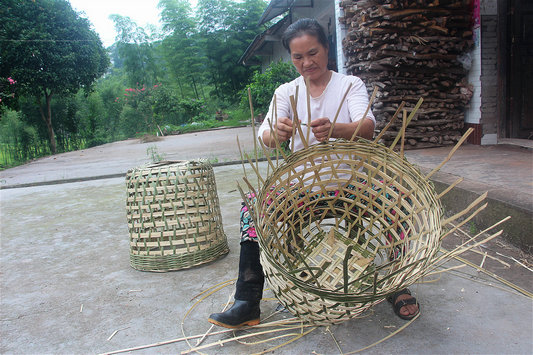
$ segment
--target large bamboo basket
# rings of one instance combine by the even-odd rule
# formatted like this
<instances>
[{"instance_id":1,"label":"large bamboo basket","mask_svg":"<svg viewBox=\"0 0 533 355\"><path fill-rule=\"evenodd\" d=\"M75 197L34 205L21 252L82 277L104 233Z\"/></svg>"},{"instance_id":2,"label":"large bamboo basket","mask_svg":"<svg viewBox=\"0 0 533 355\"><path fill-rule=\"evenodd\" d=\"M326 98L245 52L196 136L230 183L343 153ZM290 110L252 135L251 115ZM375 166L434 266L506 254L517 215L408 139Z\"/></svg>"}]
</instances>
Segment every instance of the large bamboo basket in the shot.
<instances>
[{"instance_id":1,"label":"large bamboo basket","mask_svg":"<svg viewBox=\"0 0 533 355\"><path fill-rule=\"evenodd\" d=\"M339 323L356 316L385 299L387 295L407 287L419 278L434 260L440 245L442 208L432 183L413 166L399 155L381 144L366 141L350 142L337 140L319 144L292 154L266 177L255 201L248 201L252 208L261 250L261 261L266 276L275 295L288 310L304 320L319 324Z\"/></svg>"},{"instance_id":2,"label":"large bamboo basket","mask_svg":"<svg viewBox=\"0 0 533 355\"><path fill-rule=\"evenodd\" d=\"M127 216L130 238L130 263L133 268L146 271L169 271L187 268L212 261L225 254L229 251L223 228L215 179L212 167L207 161L193 161L163 162L130 170L126 176L127 192Z\"/></svg>"}]
</instances>

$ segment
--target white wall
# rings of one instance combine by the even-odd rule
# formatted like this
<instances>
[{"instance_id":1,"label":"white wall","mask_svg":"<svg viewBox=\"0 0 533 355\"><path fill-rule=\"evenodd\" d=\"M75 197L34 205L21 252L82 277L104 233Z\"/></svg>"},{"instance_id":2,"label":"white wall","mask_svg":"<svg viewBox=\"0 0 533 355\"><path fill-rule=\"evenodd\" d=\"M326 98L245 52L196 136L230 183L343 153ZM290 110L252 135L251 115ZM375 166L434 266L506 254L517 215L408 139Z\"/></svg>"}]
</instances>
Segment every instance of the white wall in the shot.
<instances>
[{"instance_id":1,"label":"white wall","mask_svg":"<svg viewBox=\"0 0 533 355\"><path fill-rule=\"evenodd\" d=\"M344 13L340 5L340 0L335 0L335 22L336 26L337 46L337 60L338 72L342 74L346 74L347 70L345 65L346 61L342 44L347 32L345 25L339 22L339 18L343 17Z\"/></svg>"},{"instance_id":2,"label":"white wall","mask_svg":"<svg viewBox=\"0 0 533 355\"><path fill-rule=\"evenodd\" d=\"M467 80L473 87L473 95L470 102L469 107L465 114L465 123L479 124L481 120L481 32L479 27L474 30L475 41L473 50L469 54L471 58L471 66L468 75Z\"/></svg>"}]
</instances>

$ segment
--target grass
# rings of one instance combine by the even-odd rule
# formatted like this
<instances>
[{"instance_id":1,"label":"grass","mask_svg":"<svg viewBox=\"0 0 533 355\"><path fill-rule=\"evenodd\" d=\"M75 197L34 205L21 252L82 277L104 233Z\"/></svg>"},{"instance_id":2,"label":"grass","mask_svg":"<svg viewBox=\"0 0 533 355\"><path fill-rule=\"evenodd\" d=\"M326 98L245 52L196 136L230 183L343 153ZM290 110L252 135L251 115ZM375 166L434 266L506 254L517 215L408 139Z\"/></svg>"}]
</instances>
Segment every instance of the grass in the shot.
<instances>
[{"instance_id":1,"label":"grass","mask_svg":"<svg viewBox=\"0 0 533 355\"><path fill-rule=\"evenodd\" d=\"M147 155L150 159L152 163L157 163L164 160L165 159L165 155L164 153L160 153L157 146L155 144L147 148Z\"/></svg>"}]
</instances>

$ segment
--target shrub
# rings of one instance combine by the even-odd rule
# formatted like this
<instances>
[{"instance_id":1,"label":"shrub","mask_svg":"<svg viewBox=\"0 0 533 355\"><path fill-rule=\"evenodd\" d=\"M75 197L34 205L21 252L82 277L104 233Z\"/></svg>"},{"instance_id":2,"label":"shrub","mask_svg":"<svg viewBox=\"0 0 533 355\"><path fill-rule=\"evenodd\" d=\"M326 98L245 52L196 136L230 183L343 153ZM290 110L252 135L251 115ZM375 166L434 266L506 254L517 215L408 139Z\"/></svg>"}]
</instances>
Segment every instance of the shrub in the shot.
<instances>
[{"instance_id":1,"label":"shrub","mask_svg":"<svg viewBox=\"0 0 533 355\"><path fill-rule=\"evenodd\" d=\"M25 161L42 155L41 147L42 143L35 128L23 122L21 113L16 111L6 110L0 122L0 142L1 152L0 167L12 166ZM46 146L46 141L44 145Z\"/></svg>"},{"instance_id":2,"label":"shrub","mask_svg":"<svg viewBox=\"0 0 533 355\"><path fill-rule=\"evenodd\" d=\"M300 75L298 73L292 64L280 61L272 63L268 69L263 73L257 72L252 76L252 81L245 89L242 95L241 102L241 106L244 110L249 108L248 89L249 87L251 91L252 101L255 113L259 113L266 114L273 95L276 88L282 84L291 81Z\"/></svg>"},{"instance_id":3,"label":"shrub","mask_svg":"<svg viewBox=\"0 0 533 355\"><path fill-rule=\"evenodd\" d=\"M205 110L206 108L204 100L198 99L185 98L178 101L178 106L185 116L186 118L186 123L189 123L193 121L204 120L210 118L205 116Z\"/></svg>"}]
</instances>

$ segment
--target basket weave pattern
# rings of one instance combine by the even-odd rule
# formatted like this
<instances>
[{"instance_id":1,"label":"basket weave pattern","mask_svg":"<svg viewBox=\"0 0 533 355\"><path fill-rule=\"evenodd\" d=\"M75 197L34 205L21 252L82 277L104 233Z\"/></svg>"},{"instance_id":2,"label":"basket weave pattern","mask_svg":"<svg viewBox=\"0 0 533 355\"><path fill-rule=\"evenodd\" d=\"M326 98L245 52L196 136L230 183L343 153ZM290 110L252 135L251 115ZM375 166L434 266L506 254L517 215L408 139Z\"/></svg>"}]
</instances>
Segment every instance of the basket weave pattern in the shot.
<instances>
[{"instance_id":1,"label":"basket weave pattern","mask_svg":"<svg viewBox=\"0 0 533 355\"><path fill-rule=\"evenodd\" d=\"M379 144L361 140L355 143L338 140L319 144L292 154L286 161L268 175L254 202L250 201L261 248L261 263L272 290L283 305L295 315L305 320L319 324L339 323L354 317L383 300L390 294L411 285L421 276L434 259L440 245L442 208L432 185L417 169L397 154Z\"/></svg>"},{"instance_id":2,"label":"basket weave pattern","mask_svg":"<svg viewBox=\"0 0 533 355\"><path fill-rule=\"evenodd\" d=\"M223 228L215 180L212 166L204 161L183 161L179 162L162 162L129 171L126 178L127 192L127 216L130 238L130 263L133 268L146 271L167 271L183 269L212 261L229 251Z\"/></svg>"}]
</instances>

